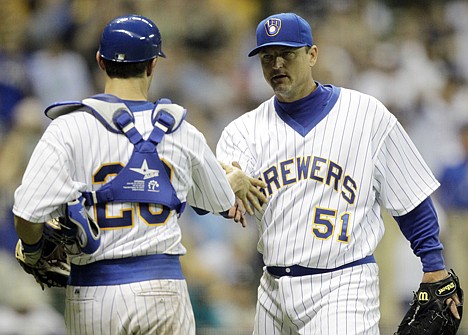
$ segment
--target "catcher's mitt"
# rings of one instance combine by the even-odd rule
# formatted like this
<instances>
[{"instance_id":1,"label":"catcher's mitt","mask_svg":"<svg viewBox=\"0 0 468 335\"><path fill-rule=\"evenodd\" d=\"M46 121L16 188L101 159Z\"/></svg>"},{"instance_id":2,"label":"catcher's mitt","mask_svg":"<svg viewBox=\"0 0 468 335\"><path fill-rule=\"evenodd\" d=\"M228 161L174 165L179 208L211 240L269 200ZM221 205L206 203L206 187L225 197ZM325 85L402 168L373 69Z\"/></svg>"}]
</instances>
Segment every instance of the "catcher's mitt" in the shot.
<instances>
[{"instance_id":1,"label":"catcher's mitt","mask_svg":"<svg viewBox=\"0 0 468 335\"><path fill-rule=\"evenodd\" d=\"M16 247L16 258L25 271L33 276L43 289L45 284L49 287L66 287L70 271L70 266L67 255L90 254L95 253L100 246L100 228L88 215L84 207L85 199L81 197L73 201L68 202L66 206L67 215L64 217L55 218L45 223L41 240L37 244L31 245L24 245L20 239Z\"/></svg>"},{"instance_id":2,"label":"catcher's mitt","mask_svg":"<svg viewBox=\"0 0 468 335\"><path fill-rule=\"evenodd\" d=\"M433 283L421 283L419 289L415 294L410 308L401 322L395 335L455 335L460 325L462 315L463 303L463 291L460 286L458 278L451 269L449 277L440 281ZM457 307L461 319L456 319L450 310L450 306L445 302L451 297L456 293L461 303Z\"/></svg>"},{"instance_id":3,"label":"catcher's mitt","mask_svg":"<svg viewBox=\"0 0 468 335\"><path fill-rule=\"evenodd\" d=\"M33 264L31 264L27 251L26 253L20 239L16 246L16 258L26 273L31 274L40 285L44 291L45 285L49 287L66 287L70 271L70 266L68 262L67 256L62 245L58 245L49 240L44 237L42 249L39 250L40 256L38 260Z\"/></svg>"}]
</instances>

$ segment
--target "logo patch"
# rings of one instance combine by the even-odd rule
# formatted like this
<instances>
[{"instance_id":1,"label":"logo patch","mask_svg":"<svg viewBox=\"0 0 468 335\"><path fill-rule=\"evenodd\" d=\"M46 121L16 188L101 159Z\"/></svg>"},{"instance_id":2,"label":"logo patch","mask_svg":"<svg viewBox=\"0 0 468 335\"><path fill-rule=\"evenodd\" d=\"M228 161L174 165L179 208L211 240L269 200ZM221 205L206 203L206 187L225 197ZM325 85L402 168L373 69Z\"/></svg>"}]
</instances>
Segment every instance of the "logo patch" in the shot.
<instances>
[{"instance_id":1,"label":"logo patch","mask_svg":"<svg viewBox=\"0 0 468 335\"><path fill-rule=\"evenodd\" d=\"M139 168L131 168L129 169L140 174L144 176L143 179L147 179L157 177L159 176L159 170L150 169L148 166L146 159L143 162L141 167Z\"/></svg>"},{"instance_id":2,"label":"logo patch","mask_svg":"<svg viewBox=\"0 0 468 335\"><path fill-rule=\"evenodd\" d=\"M429 301L429 293L425 291L422 291L418 293L418 298L419 302L423 304Z\"/></svg>"},{"instance_id":3,"label":"logo patch","mask_svg":"<svg viewBox=\"0 0 468 335\"><path fill-rule=\"evenodd\" d=\"M148 184L148 191L150 191L159 192L159 186L160 186L158 182L154 180L151 180Z\"/></svg>"},{"instance_id":4,"label":"logo patch","mask_svg":"<svg viewBox=\"0 0 468 335\"><path fill-rule=\"evenodd\" d=\"M280 19L272 18L268 20L264 24L266 32L268 36L274 36L278 34L281 28L281 21Z\"/></svg>"},{"instance_id":5,"label":"logo patch","mask_svg":"<svg viewBox=\"0 0 468 335\"><path fill-rule=\"evenodd\" d=\"M114 59L117 61L124 61L126 58L126 54L116 53L114 55Z\"/></svg>"},{"instance_id":6,"label":"logo patch","mask_svg":"<svg viewBox=\"0 0 468 335\"><path fill-rule=\"evenodd\" d=\"M439 296L451 294L454 292L456 287L454 282L453 281L448 284L442 287L437 290L437 293Z\"/></svg>"}]
</instances>

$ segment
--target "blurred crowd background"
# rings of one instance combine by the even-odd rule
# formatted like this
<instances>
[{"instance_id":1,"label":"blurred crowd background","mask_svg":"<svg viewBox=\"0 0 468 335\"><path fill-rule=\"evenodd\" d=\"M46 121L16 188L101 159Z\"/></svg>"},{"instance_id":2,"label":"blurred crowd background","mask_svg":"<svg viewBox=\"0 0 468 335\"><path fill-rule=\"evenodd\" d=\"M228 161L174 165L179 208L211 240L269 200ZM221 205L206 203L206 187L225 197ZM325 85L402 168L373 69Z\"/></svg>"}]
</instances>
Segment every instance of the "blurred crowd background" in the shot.
<instances>
[{"instance_id":1,"label":"blurred crowd background","mask_svg":"<svg viewBox=\"0 0 468 335\"><path fill-rule=\"evenodd\" d=\"M273 13L293 11L305 17L312 25L314 42L319 48L319 58L313 72L317 81L359 90L376 96L399 118L442 185L435 195L441 226L441 234L447 266L455 268L464 286L468 289L468 270L463 256L468 254L468 191L468 8L466 0L192 0L0 0L2 15L0 28L0 334L63 335L64 290L50 289L42 291L32 278L24 273L13 258L17 238L13 228L11 209L14 190L19 184L31 152L49 121L43 114L44 107L56 101L77 100L102 91L102 77L94 61L101 30L109 20L121 14L134 13L142 14L154 20L160 29L167 59L159 59L151 92L151 100L167 97L188 109L188 120L204 133L213 150L224 126L232 119L252 109L272 95L270 88L264 81L258 59L246 56L255 43L255 27L260 20ZM257 230L251 217L247 229L214 215L198 216L188 209L182 218L183 240L188 249L183 265L191 293L199 334L251 335L255 307L256 290L262 267L260 255L256 252ZM396 223L384 213L387 232L376 254L381 273L382 335L393 334L421 278L421 265L398 230ZM459 334L468 334L468 323L466 319Z\"/></svg>"}]
</instances>

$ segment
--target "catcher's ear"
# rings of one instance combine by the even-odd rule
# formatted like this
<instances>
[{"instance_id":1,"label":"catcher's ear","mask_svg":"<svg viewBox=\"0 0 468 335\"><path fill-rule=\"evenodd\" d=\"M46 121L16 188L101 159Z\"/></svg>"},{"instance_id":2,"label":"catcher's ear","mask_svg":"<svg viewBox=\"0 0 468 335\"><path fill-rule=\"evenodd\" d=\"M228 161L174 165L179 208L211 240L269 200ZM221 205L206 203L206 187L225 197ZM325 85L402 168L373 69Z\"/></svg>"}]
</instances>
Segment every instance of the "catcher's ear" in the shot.
<instances>
[{"instance_id":1,"label":"catcher's ear","mask_svg":"<svg viewBox=\"0 0 468 335\"><path fill-rule=\"evenodd\" d=\"M150 76L151 76L155 68L157 61L158 58L156 57L154 58L150 61L148 62L147 69L147 75Z\"/></svg>"},{"instance_id":2,"label":"catcher's ear","mask_svg":"<svg viewBox=\"0 0 468 335\"><path fill-rule=\"evenodd\" d=\"M101 56L99 51L97 51L96 54L96 60L100 68L105 71L105 65L102 57Z\"/></svg>"}]
</instances>

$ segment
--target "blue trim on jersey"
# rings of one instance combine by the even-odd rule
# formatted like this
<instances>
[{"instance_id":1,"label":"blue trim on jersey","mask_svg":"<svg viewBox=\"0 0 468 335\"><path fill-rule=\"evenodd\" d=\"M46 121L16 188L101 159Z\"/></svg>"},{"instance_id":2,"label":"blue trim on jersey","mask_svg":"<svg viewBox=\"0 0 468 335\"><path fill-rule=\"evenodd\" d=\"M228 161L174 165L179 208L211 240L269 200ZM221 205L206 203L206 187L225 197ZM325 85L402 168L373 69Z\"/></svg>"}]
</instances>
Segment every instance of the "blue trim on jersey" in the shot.
<instances>
[{"instance_id":1,"label":"blue trim on jersey","mask_svg":"<svg viewBox=\"0 0 468 335\"><path fill-rule=\"evenodd\" d=\"M119 103L123 102L123 100L112 94L100 93L101 94L97 94L90 97L96 99L110 103Z\"/></svg>"},{"instance_id":2,"label":"blue trim on jersey","mask_svg":"<svg viewBox=\"0 0 468 335\"><path fill-rule=\"evenodd\" d=\"M439 239L439 227L437 215L432 200L428 197L414 209L405 215L401 216L395 216L394 218L397 222L403 234L410 243L412 249L415 255L421 258L424 272L430 272L445 269L442 253L443 247Z\"/></svg>"},{"instance_id":3,"label":"blue trim on jersey","mask_svg":"<svg viewBox=\"0 0 468 335\"><path fill-rule=\"evenodd\" d=\"M155 106L155 104L151 102L147 101L124 100L122 100L132 112L139 112L149 110L153 110Z\"/></svg>"},{"instance_id":4,"label":"blue trim on jersey","mask_svg":"<svg viewBox=\"0 0 468 335\"><path fill-rule=\"evenodd\" d=\"M67 285L78 286L103 286L125 284L136 282L151 280L172 279L182 280L185 279L182 272L179 255L158 254L152 255L99 261L85 265L79 265L71 264L71 270Z\"/></svg>"},{"instance_id":5,"label":"blue trim on jersey","mask_svg":"<svg viewBox=\"0 0 468 335\"><path fill-rule=\"evenodd\" d=\"M332 85L323 85L317 82L317 88L309 95L299 100L290 103L280 102L275 96L274 101L275 109L279 117L293 129L304 137L322 120L324 119L335 105L340 93L340 88Z\"/></svg>"},{"instance_id":6,"label":"blue trim on jersey","mask_svg":"<svg viewBox=\"0 0 468 335\"><path fill-rule=\"evenodd\" d=\"M288 276L295 277L300 276L304 276L322 274L344 269L355 266L371 263L376 263L374 256L370 255L363 258L359 260L346 264L336 268L326 269L312 268L304 267L299 265L295 265L287 267L267 266L267 271L272 275L277 277Z\"/></svg>"}]
</instances>

